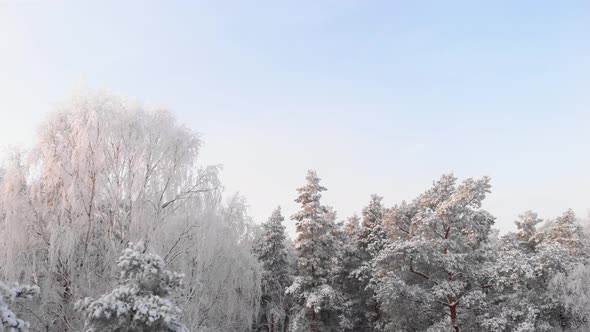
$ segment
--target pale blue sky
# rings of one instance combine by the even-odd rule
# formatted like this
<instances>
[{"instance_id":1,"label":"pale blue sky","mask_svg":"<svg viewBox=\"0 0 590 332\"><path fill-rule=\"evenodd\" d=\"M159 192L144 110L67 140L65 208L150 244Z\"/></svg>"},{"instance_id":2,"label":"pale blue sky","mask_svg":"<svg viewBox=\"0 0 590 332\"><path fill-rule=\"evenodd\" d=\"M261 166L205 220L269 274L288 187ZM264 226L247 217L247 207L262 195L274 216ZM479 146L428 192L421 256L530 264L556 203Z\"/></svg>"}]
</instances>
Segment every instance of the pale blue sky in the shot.
<instances>
[{"instance_id":1,"label":"pale blue sky","mask_svg":"<svg viewBox=\"0 0 590 332\"><path fill-rule=\"evenodd\" d=\"M37 125L53 104L68 95L81 81L93 88L104 88L172 109L183 123L204 134L203 163L224 163L223 180L229 191L241 191L250 202L252 217L263 221L277 204L283 205L287 217L295 212L295 188L303 183L306 169L315 168L326 185L325 203L335 206L341 219L361 210L373 192L384 196L387 206L416 196L443 172L453 171L460 177L491 175L494 188L485 206L498 218L497 227L509 230L517 214L531 208L545 217L553 217L569 207L586 217L590 194L590 1L214 1L202 2L176 1L0 1L0 145L30 143Z\"/></svg>"}]
</instances>

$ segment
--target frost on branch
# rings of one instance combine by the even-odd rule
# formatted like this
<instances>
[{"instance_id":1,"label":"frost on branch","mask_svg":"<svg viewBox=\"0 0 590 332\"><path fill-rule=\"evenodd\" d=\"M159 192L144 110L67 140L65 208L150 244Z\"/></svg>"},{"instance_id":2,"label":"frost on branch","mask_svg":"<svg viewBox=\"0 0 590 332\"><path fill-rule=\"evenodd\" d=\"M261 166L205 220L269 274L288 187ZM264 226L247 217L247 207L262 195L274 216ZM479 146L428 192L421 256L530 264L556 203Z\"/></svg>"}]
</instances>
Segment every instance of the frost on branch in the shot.
<instances>
[{"instance_id":1,"label":"frost on branch","mask_svg":"<svg viewBox=\"0 0 590 332\"><path fill-rule=\"evenodd\" d=\"M9 308L9 304L14 302L19 298L30 298L35 295L39 294L39 286L31 286L14 284L10 286L5 285L4 283L0 282L0 320L2 329L0 331L27 331L30 324L18 318L13 311Z\"/></svg>"},{"instance_id":2,"label":"frost on branch","mask_svg":"<svg viewBox=\"0 0 590 332\"><path fill-rule=\"evenodd\" d=\"M86 298L77 303L78 310L82 311L85 318L85 328L87 332L110 331L125 331L129 332L142 331L158 332L163 331L188 331L182 325L178 324L178 315L180 311L175 304L166 298L174 290L181 286L183 275L165 269L165 263L158 255L146 253L145 245L141 242L133 246L131 243L118 260L117 266L121 271L120 279L121 285L109 293L102 296L97 300Z\"/></svg>"}]
</instances>

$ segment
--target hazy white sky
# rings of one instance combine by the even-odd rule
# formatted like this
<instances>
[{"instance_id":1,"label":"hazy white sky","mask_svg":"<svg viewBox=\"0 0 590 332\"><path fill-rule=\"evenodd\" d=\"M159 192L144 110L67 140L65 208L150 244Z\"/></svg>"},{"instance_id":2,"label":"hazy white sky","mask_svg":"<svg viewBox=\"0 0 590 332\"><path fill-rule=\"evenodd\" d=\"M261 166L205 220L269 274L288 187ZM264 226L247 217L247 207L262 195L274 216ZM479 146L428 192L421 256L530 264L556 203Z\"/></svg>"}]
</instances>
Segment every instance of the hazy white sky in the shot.
<instances>
[{"instance_id":1,"label":"hazy white sky","mask_svg":"<svg viewBox=\"0 0 590 332\"><path fill-rule=\"evenodd\" d=\"M82 81L93 88L104 88L172 109L186 125L204 134L203 163L224 163L222 178L229 192L240 191L249 201L253 218L265 220L276 205L282 205L287 216L295 212L295 189L303 183L306 170L314 167L328 188L324 202L337 208L341 219L361 210L373 192L382 195L387 206L416 196L444 172L454 171L460 178L491 175L494 188L485 206L498 217L497 226L508 230L519 213L531 208L544 217L553 217L570 207L584 217L590 204L590 132L588 128L590 117L590 1L495 1L491 2L457 1L220 1L196 2L104 1L0 1L0 145L29 144L40 121L55 102L63 99Z\"/></svg>"}]
</instances>

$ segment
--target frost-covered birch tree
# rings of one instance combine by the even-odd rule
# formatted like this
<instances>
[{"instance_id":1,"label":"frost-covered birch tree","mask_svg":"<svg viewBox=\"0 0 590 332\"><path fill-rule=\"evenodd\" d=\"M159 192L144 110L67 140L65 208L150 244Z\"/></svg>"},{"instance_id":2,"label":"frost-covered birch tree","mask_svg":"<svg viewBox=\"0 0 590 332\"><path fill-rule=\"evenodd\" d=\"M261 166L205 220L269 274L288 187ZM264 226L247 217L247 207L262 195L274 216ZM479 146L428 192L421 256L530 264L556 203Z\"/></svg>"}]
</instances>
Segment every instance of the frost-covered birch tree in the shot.
<instances>
[{"instance_id":1,"label":"frost-covered birch tree","mask_svg":"<svg viewBox=\"0 0 590 332\"><path fill-rule=\"evenodd\" d=\"M73 310L73 304L80 297L94 297L114 287L116 272L112 263L128 241L143 240L160 253L169 265L187 275L188 293L174 294L183 310L183 320L192 331L248 330L259 304L261 268L251 250L254 238L251 224L242 199L237 197L226 203L222 198L222 187L217 177L219 166L200 167L197 161L202 143L198 134L177 122L168 110L147 107L133 100L107 93L81 92L57 107L41 125L33 148L13 155L5 167L6 171L0 184L0 272L8 278L22 282L36 281L42 289L41 304L29 306L31 326L43 326L47 331L78 331L82 324L81 315Z\"/></svg>"}]
</instances>

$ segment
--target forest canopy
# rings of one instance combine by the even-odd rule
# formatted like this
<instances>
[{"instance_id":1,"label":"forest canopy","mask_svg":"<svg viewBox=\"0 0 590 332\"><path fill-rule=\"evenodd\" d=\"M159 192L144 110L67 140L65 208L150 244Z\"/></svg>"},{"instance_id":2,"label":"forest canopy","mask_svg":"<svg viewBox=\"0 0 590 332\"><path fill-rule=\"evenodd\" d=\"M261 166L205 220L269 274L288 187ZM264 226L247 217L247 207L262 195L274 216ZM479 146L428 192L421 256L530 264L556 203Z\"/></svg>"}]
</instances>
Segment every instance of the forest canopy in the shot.
<instances>
[{"instance_id":1,"label":"forest canopy","mask_svg":"<svg viewBox=\"0 0 590 332\"><path fill-rule=\"evenodd\" d=\"M590 244L584 223L566 206L562 215L542 217L525 209L515 222L516 231L500 235L494 227L495 217L481 206L493 188L489 177L460 179L445 173L414 199L386 207L379 195L369 196L360 215L341 217L321 197L327 189L316 172L302 170L301 188L293 188L293 198L300 208L293 216L285 216L278 206L266 221L254 222L248 215L245 197L226 193L219 178L220 165L200 165L201 135L178 122L169 110L151 108L123 96L88 91L73 96L51 111L40 127L32 148L12 150L3 161L0 173L0 331L200 331L352 331L491 331L587 331L590 327ZM297 234L292 240L285 232L287 222L295 224Z\"/></svg>"}]
</instances>

